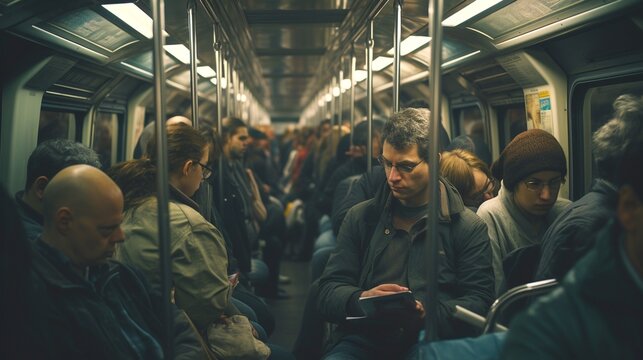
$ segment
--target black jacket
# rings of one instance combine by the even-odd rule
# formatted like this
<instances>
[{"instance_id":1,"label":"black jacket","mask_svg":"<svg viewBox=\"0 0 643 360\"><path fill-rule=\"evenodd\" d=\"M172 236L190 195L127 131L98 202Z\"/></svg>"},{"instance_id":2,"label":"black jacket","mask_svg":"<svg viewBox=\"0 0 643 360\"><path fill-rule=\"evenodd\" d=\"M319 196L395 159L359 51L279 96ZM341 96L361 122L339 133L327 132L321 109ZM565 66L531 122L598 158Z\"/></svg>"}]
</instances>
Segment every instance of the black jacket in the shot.
<instances>
[{"instance_id":1,"label":"black jacket","mask_svg":"<svg viewBox=\"0 0 643 360\"><path fill-rule=\"evenodd\" d=\"M595 179L590 192L575 202L571 204L556 218L543 237L541 248L541 256L534 280L540 280L552 278L562 279L565 275L574 265L595 243L595 237L597 233L615 213L618 195L615 187L603 179Z\"/></svg>"},{"instance_id":2,"label":"black jacket","mask_svg":"<svg viewBox=\"0 0 643 360\"><path fill-rule=\"evenodd\" d=\"M439 276L438 336L443 339L472 335L472 329L451 316L455 305L459 305L482 315L486 314L494 297L494 279L491 264L491 251L486 226L482 220L464 206L458 193L446 180L442 179L439 224L440 251ZM374 264L378 256L388 244L394 231L387 229L391 226L389 209L390 191L382 191L374 198L356 205L346 215L338 236L338 243L329 260L320 281L320 295L317 302L319 311L328 321L340 324L339 334L351 332L345 320L349 309L355 309L358 294L379 285L371 282ZM425 302L426 295L425 240L425 231L421 230L413 240L407 261L408 271L408 285L417 299Z\"/></svg>"},{"instance_id":3,"label":"black jacket","mask_svg":"<svg viewBox=\"0 0 643 360\"><path fill-rule=\"evenodd\" d=\"M163 335L163 325L160 318L162 307L160 296L152 292L144 277L134 269L118 262L110 260L105 264L91 268L90 273L97 278L92 284L69 268L52 260L51 249L38 239L33 251L32 268L35 287L39 296L38 302L43 308L44 322L50 331L48 342L47 357L53 359L129 359L138 358L123 332L117 317L125 314L139 326L142 332L149 334L160 344ZM174 359L205 358L196 335L183 312L173 307L174 337ZM146 358L156 358L158 353L147 353Z\"/></svg>"}]
</instances>

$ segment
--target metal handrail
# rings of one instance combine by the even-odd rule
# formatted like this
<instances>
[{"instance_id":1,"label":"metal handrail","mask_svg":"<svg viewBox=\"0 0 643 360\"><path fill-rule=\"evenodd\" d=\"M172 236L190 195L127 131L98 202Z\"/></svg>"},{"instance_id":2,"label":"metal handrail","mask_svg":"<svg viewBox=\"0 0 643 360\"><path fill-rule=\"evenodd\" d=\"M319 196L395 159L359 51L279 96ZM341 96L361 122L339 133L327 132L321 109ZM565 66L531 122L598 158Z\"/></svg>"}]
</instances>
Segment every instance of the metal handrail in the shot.
<instances>
[{"instance_id":1,"label":"metal handrail","mask_svg":"<svg viewBox=\"0 0 643 360\"><path fill-rule=\"evenodd\" d=\"M525 284L513 288L509 290L497 299L492 305L488 313L485 325L483 329L483 334L487 334L496 328L497 319L504 309L516 301L526 297L542 295L549 292L558 285L557 279L549 279Z\"/></svg>"}]
</instances>

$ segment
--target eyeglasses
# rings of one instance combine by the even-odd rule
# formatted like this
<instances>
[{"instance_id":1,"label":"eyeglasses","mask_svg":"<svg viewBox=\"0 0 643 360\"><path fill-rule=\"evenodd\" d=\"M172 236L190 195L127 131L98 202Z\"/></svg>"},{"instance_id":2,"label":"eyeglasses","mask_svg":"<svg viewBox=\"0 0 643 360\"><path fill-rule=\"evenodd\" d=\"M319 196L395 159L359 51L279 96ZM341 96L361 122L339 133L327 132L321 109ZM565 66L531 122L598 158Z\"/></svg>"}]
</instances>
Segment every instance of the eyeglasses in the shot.
<instances>
[{"instance_id":1,"label":"eyeglasses","mask_svg":"<svg viewBox=\"0 0 643 360\"><path fill-rule=\"evenodd\" d=\"M540 193L546 185L552 191L557 191L564 182L563 178L557 178L549 181L550 182L545 182L535 179L531 179L524 181L525 186L529 191Z\"/></svg>"},{"instance_id":2,"label":"eyeglasses","mask_svg":"<svg viewBox=\"0 0 643 360\"><path fill-rule=\"evenodd\" d=\"M465 205L478 207L486 200L490 198L494 197L497 191L497 185L498 183L496 179L492 178L488 178L484 185L481 191L474 193L468 198L463 197L463 202L464 200Z\"/></svg>"},{"instance_id":3,"label":"eyeglasses","mask_svg":"<svg viewBox=\"0 0 643 360\"><path fill-rule=\"evenodd\" d=\"M389 171L393 168L391 167L396 167L399 172L404 173L410 173L419 165L425 160L423 159L418 162L414 164L396 164L394 165L393 163L386 159L381 155L379 155L377 159L381 166L382 165L385 169L385 170Z\"/></svg>"},{"instance_id":4,"label":"eyeglasses","mask_svg":"<svg viewBox=\"0 0 643 360\"><path fill-rule=\"evenodd\" d=\"M211 175L213 171L212 169L205 165L197 161L196 163L200 165L202 168L202 178L205 179L209 178Z\"/></svg>"}]
</instances>

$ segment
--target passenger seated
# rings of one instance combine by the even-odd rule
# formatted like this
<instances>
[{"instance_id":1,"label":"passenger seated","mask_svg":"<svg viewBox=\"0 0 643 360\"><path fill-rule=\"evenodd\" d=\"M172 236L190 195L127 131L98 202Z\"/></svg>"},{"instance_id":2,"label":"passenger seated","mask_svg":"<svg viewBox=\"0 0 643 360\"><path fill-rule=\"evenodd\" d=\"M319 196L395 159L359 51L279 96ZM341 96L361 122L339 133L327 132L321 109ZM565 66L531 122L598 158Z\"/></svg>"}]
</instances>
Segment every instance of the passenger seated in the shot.
<instances>
[{"instance_id":1,"label":"passenger seated","mask_svg":"<svg viewBox=\"0 0 643 360\"><path fill-rule=\"evenodd\" d=\"M628 144L643 139L643 97L630 95L621 95L614 102L614 118L601 127L594 133L592 141L592 150L598 176L593 182L590 191L563 211L545 234L542 241L542 254L535 276L535 280L542 280L552 278L562 279L567 272L594 244L597 231L610 219L615 215L617 200L617 185L618 165Z\"/></svg>"},{"instance_id":2,"label":"passenger seated","mask_svg":"<svg viewBox=\"0 0 643 360\"><path fill-rule=\"evenodd\" d=\"M441 154L440 167L441 175L454 185L460 194L465 205L475 212L483 202L494 197L495 181L488 166L471 152L459 149L450 151L446 151Z\"/></svg>"},{"instance_id":3,"label":"passenger seated","mask_svg":"<svg viewBox=\"0 0 643 360\"><path fill-rule=\"evenodd\" d=\"M429 111L425 109L407 109L393 115L383 129L383 151L380 158L385 170L389 191L382 192L375 198L359 204L348 212L338 235L338 243L319 282L318 308L325 320L339 325L333 336L334 344L326 359L343 359L402 358L417 339L424 315L424 304L427 296L439 296L438 319L439 338L453 338L471 334L471 328L451 316L454 306L459 305L480 314L486 313L493 299L493 275L491 265L491 251L485 225L475 214L464 206L459 195L447 182L440 181L440 218L439 222L440 246L445 261L440 261L439 294L426 294L426 263L424 258L426 213L429 195L427 154L429 146ZM391 294L411 290L416 300L415 312L410 313L407 321L384 322L379 325L363 327L346 320L346 316L358 316L362 314L358 302L359 297Z\"/></svg>"},{"instance_id":4,"label":"passenger seated","mask_svg":"<svg viewBox=\"0 0 643 360\"><path fill-rule=\"evenodd\" d=\"M27 177L24 191L20 191L14 195L28 240L34 240L41 234L43 225L42 212L42 197L48 182L61 170L69 166L79 164L85 164L100 168L101 164L98 155L95 151L80 143L65 139L52 139L42 143L33 151L28 160L27 167Z\"/></svg>"},{"instance_id":5,"label":"passenger seated","mask_svg":"<svg viewBox=\"0 0 643 360\"><path fill-rule=\"evenodd\" d=\"M233 288L227 277L227 258L224 240L218 230L201 216L198 205L190 198L198 189L202 180L210 175L210 170L206 167L209 159L209 142L193 128L181 124L168 126L167 134L170 194L169 213L172 272L172 282L175 288L175 303L188 314L200 331L223 315L239 314L229 301ZM125 196L125 215L123 221L123 229L128 240L117 248L116 258L141 269L156 288L161 286L160 260L158 230L158 211L156 191L157 155L155 146L150 146L150 159L134 160L115 165L107 172L121 188Z\"/></svg>"},{"instance_id":6,"label":"passenger seated","mask_svg":"<svg viewBox=\"0 0 643 360\"><path fill-rule=\"evenodd\" d=\"M595 246L568 272L559 288L536 302L513 322L506 340L503 359L640 359L643 352L643 257L643 166L643 143L639 142L625 156L621 164L620 177L621 186L619 190L616 221L609 222L598 234Z\"/></svg>"},{"instance_id":7,"label":"passenger seated","mask_svg":"<svg viewBox=\"0 0 643 360\"><path fill-rule=\"evenodd\" d=\"M482 203L477 213L487 225L492 248L496 295L501 295L509 286L505 286L505 273L503 269L503 260L511 251L529 246L539 246L542 238L550 225L571 201L564 199L558 199L558 193L567 173L566 158L562 148L556 139L546 131L538 129L531 129L518 135L508 144L492 167L492 173L496 179L502 180L502 185L497 197ZM535 270L535 264L530 274L525 275L525 283L530 281Z\"/></svg>"},{"instance_id":8,"label":"passenger seated","mask_svg":"<svg viewBox=\"0 0 643 360\"><path fill-rule=\"evenodd\" d=\"M74 165L61 171L49 181L43 195L43 234L34 244L32 271L43 286L43 296L38 300L45 309L44 320L50 330L50 348L46 350L48 359L163 359L162 339L164 332L163 324L159 316L162 312L162 302L158 293L152 292L144 276L131 267L109 259L113 255L116 245L125 240L121 225L123 218L123 196L117 185L99 169L86 165ZM173 337L174 358L205 358L196 333L183 313L172 306L174 328Z\"/></svg>"}]
</instances>

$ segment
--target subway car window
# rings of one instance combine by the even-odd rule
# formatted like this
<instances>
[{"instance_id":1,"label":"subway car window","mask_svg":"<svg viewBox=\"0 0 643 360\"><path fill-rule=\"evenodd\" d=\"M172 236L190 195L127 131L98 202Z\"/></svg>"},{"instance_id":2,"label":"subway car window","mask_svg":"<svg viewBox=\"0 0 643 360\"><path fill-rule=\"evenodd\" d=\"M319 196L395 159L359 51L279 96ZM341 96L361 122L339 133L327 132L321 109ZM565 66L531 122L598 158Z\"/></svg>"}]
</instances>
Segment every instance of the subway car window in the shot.
<instances>
[{"instance_id":1,"label":"subway car window","mask_svg":"<svg viewBox=\"0 0 643 360\"><path fill-rule=\"evenodd\" d=\"M65 112L41 110L38 131L38 144L51 139L65 138L66 139L74 139L76 130L76 114L71 112Z\"/></svg>"},{"instance_id":2,"label":"subway car window","mask_svg":"<svg viewBox=\"0 0 643 360\"><path fill-rule=\"evenodd\" d=\"M590 125L591 132L585 132L585 144L591 144L591 137L594 132L612 118L613 114L613 104L616 98L623 94L643 95L643 81L630 82L593 87L588 89L584 99L584 105L583 118L586 125ZM585 180L589 181L597 176L596 170L592 161L589 161L589 157L591 157L591 148L585 150L585 155L591 166L591 177L587 176Z\"/></svg>"},{"instance_id":3,"label":"subway car window","mask_svg":"<svg viewBox=\"0 0 643 360\"><path fill-rule=\"evenodd\" d=\"M524 104L515 104L511 105L498 107L497 112L498 116L499 136L500 153L504 148L517 134L527 130L527 122Z\"/></svg>"},{"instance_id":4,"label":"subway car window","mask_svg":"<svg viewBox=\"0 0 643 360\"><path fill-rule=\"evenodd\" d=\"M454 129L454 137L462 135L466 135L471 137L484 139L486 145L487 140L484 124L482 112L479 106L475 105L453 109Z\"/></svg>"},{"instance_id":5,"label":"subway car window","mask_svg":"<svg viewBox=\"0 0 643 360\"><path fill-rule=\"evenodd\" d=\"M119 127L117 114L102 112L98 112L94 126L94 135L92 143L92 147L99 155L101 163L105 169L108 168L117 161L118 137L118 131Z\"/></svg>"}]
</instances>

